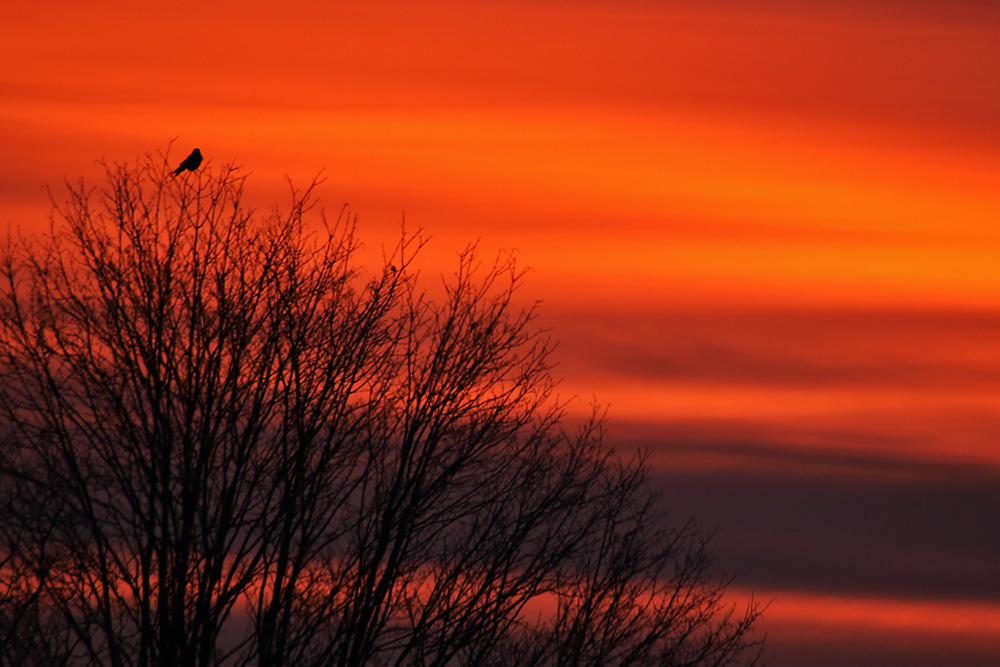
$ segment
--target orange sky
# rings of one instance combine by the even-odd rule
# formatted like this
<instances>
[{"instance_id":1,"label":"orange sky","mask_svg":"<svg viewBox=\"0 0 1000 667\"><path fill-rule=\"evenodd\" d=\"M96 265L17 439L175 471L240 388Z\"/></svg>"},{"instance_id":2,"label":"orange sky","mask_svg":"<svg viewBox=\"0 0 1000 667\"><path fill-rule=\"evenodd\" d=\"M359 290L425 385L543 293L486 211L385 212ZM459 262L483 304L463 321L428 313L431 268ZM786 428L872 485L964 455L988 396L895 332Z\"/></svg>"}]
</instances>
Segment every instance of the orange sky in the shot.
<instances>
[{"instance_id":1,"label":"orange sky","mask_svg":"<svg viewBox=\"0 0 1000 667\"><path fill-rule=\"evenodd\" d=\"M992 261L1000 244L997 155L1000 65L995 46L1000 25L986 9L901 11L859 3L766 4L752 12L734 3L478 3L475 12L454 3L293 3L286 12L265 3L158 3L145 10L44 2L15 7L5 33L3 91L6 152L22 158L3 169L4 195L25 207L42 201L36 186L92 170L94 157L125 158L164 147L168 138L205 144L208 155L245 164L270 188L287 173L301 182L325 168L329 202L350 201L372 226L393 225L403 209L449 244L470 237L522 250L547 298L647 298L701 302L732 297L814 303L992 303L1000 289ZM643 297L632 296L637 281L645 286Z\"/></svg>"},{"instance_id":2,"label":"orange sky","mask_svg":"<svg viewBox=\"0 0 1000 667\"><path fill-rule=\"evenodd\" d=\"M998 548L994 489L1000 488L1000 310L1000 5L977 0L931 1L542 0L366 2L79 2L40 0L4 8L0 34L0 221L34 232L47 227L47 185L100 176L97 158L120 161L171 147L174 161L198 145L210 163L235 161L251 172L250 194L260 206L286 201L285 175L301 185L323 170L320 194L331 211L348 201L370 249L394 240L402 216L434 238L425 255L428 267L450 269L455 251L478 239L486 255L511 247L532 271L526 291L544 301L543 315L558 339L563 391L610 404L611 439L652 448L669 500L718 529L721 562L747 573L741 585L759 592L796 590L794 601L774 603L776 666L819 665L837 640L822 600L863 600L882 619L880 641L838 658L855 665L928 664L952 651L961 664L995 664L1000 645L980 642L967 655L960 622L932 635L905 621L904 610L964 609L993 628L1000 613L1000 577L983 565Z\"/></svg>"}]
</instances>

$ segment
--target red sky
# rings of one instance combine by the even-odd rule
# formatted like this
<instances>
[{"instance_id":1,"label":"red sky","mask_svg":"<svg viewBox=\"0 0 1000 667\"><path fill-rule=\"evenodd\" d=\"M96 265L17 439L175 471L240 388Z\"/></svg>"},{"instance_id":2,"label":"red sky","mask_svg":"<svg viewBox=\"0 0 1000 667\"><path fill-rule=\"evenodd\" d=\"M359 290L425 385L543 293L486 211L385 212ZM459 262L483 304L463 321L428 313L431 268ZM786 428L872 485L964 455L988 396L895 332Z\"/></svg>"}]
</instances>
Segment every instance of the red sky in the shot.
<instances>
[{"instance_id":1,"label":"red sky","mask_svg":"<svg viewBox=\"0 0 1000 667\"><path fill-rule=\"evenodd\" d=\"M236 161L251 172L250 193L261 206L285 201L285 175L301 185L323 170L320 194L331 211L348 201L370 248L393 241L402 217L434 238L425 257L428 268L449 270L456 250L477 239L486 254L512 248L532 271L526 290L544 301L543 320L555 328L564 391L610 405L610 438L656 450L658 477L678 516L694 513L708 527L717 526L721 564L745 572L738 586L776 599L766 624L777 665L995 664L1000 657L999 620L1000 403L1000 6L988 1L825 0L814 2L660 1L316 2L37 2L4 8L0 39L0 222L33 232L47 228L48 199L42 188L82 177L97 183L100 157L117 162L168 149L177 162L197 145L212 163Z\"/></svg>"}]
</instances>

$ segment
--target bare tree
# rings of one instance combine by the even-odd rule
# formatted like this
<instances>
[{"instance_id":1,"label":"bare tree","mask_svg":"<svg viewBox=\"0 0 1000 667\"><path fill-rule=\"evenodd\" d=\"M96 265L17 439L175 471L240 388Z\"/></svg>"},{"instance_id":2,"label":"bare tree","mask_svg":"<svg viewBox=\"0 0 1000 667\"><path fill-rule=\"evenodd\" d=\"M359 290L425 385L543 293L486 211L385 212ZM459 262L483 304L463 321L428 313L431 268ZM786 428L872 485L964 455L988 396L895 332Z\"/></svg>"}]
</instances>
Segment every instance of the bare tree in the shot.
<instances>
[{"instance_id":1,"label":"bare tree","mask_svg":"<svg viewBox=\"0 0 1000 667\"><path fill-rule=\"evenodd\" d=\"M55 206L53 234L41 239L9 238L0 257L0 478L6 521L0 537L0 630L6 664L165 665L722 665L759 663L760 643L750 634L761 607L751 600L741 612L722 599L728 581L712 577L705 536L690 525L671 530L656 507L643 459L626 460L603 443L601 420L569 429L550 374L550 342L537 324L535 308L519 308L515 297L521 276L510 259L484 267L468 249L433 298L421 288L413 262L421 240L406 234L375 272L357 265L354 221L329 221L313 207L312 188L293 192L290 211L258 214L243 205L244 178L232 165L196 171L187 179L171 179L167 157L108 167L105 187L70 186L67 202Z\"/></svg>"},{"instance_id":2,"label":"bare tree","mask_svg":"<svg viewBox=\"0 0 1000 667\"><path fill-rule=\"evenodd\" d=\"M0 452L0 543L0 665L7 667L59 666L65 664L73 639L66 626L40 602L45 585L49 579L56 555L51 538L53 530L60 520L58 513L63 504L56 489L36 489L24 482L28 467L16 459L20 452L13 442L7 442Z\"/></svg>"}]
</instances>

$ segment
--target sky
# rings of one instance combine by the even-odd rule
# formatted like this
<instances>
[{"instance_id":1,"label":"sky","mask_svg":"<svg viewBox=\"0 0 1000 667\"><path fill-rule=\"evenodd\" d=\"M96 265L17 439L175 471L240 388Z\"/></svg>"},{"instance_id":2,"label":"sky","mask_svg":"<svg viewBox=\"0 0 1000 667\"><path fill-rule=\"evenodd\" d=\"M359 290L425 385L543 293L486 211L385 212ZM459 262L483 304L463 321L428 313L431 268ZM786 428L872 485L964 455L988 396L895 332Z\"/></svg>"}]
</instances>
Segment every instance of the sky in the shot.
<instances>
[{"instance_id":1,"label":"sky","mask_svg":"<svg viewBox=\"0 0 1000 667\"><path fill-rule=\"evenodd\" d=\"M29 233L48 229L49 187L58 200L64 181L99 183L102 159L118 163L169 150L173 162L200 146L209 166L236 161L250 174L249 197L263 207L289 200L287 178L301 187L321 173L320 197L331 212L348 203L368 248L394 243L402 222L429 237L424 266L447 273L466 244L477 241L484 256L511 249L529 272L524 292L542 301L542 324L553 328L562 393L608 406L608 440L653 451L654 479L672 516L714 530L719 569L737 574L732 593L773 601L763 621L775 667L993 665L1000 661L1000 91L1000 5L990 0L919 1L545 0L351 2L155 2L15 0L4 7L0 40L0 223Z\"/></svg>"}]
</instances>

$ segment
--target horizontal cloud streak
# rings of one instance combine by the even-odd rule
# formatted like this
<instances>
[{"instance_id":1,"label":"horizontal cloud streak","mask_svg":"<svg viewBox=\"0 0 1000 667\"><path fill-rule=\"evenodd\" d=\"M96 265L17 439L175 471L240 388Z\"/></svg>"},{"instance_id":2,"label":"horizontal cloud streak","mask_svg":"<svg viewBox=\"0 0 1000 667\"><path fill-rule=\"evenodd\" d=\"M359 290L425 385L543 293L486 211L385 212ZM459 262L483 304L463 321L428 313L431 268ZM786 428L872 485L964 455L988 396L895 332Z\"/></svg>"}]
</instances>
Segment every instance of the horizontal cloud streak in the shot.
<instances>
[{"instance_id":1,"label":"horizontal cloud streak","mask_svg":"<svg viewBox=\"0 0 1000 667\"><path fill-rule=\"evenodd\" d=\"M910 458L1000 462L993 438L1000 430L1000 410L994 401L1000 386L1000 314L995 311L929 311L750 310L598 312L554 315L558 330L574 331L558 351L565 366L574 370L564 387L568 393L596 392L611 406L611 414L625 421L650 423L689 442L737 439L783 446L851 451Z\"/></svg>"},{"instance_id":2,"label":"horizontal cloud streak","mask_svg":"<svg viewBox=\"0 0 1000 667\"><path fill-rule=\"evenodd\" d=\"M938 601L916 602L908 599L825 595L796 591L776 591L769 617L771 638L776 646L774 665L808 665L812 667L840 667L847 665L870 667L904 664L910 667L936 667L958 664L968 667L993 667L1000 650L1000 606L970 601Z\"/></svg>"},{"instance_id":3,"label":"horizontal cloud streak","mask_svg":"<svg viewBox=\"0 0 1000 667\"><path fill-rule=\"evenodd\" d=\"M562 343L563 354L582 372L619 374L629 378L649 378L669 383L770 385L779 387L821 385L825 388L847 386L854 388L902 386L945 389L960 388L1000 389L1000 310L945 310L785 308L781 309L746 306L723 309L677 309L649 307L624 312L613 307L592 312L548 313L558 330L573 328L573 336Z\"/></svg>"},{"instance_id":4,"label":"horizontal cloud streak","mask_svg":"<svg viewBox=\"0 0 1000 667\"><path fill-rule=\"evenodd\" d=\"M704 526L718 528L717 545L726 568L745 570L748 584L763 590L796 589L855 595L871 594L912 599L972 599L1000 604L1000 576L994 563L1000 540L993 527L1000 477L999 467L911 464L890 460L860 460L850 457L812 457L740 443L708 445L719 456L752 462L742 467L671 468L669 461L677 452L666 446L655 450L662 464L657 472L668 508L679 516L693 512Z\"/></svg>"}]
</instances>

